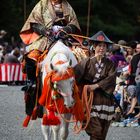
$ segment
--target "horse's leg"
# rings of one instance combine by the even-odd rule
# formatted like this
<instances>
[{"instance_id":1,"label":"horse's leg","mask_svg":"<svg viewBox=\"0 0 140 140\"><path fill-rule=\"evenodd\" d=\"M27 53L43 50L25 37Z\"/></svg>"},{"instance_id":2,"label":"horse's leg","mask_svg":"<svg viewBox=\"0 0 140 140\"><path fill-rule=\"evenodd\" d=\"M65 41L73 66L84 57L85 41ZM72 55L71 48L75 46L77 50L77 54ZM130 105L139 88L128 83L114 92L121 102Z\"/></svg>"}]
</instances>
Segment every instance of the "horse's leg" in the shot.
<instances>
[{"instance_id":1,"label":"horse's leg","mask_svg":"<svg viewBox=\"0 0 140 140\"><path fill-rule=\"evenodd\" d=\"M62 126L60 129L60 139L62 140L66 140L68 136L69 130L68 131L69 123L68 122L64 122L66 121L62 119L62 120L61 124L62 122L61 126ZM71 116L71 114L64 114L64 118L67 118L65 119L70 120Z\"/></svg>"},{"instance_id":2,"label":"horse's leg","mask_svg":"<svg viewBox=\"0 0 140 140\"><path fill-rule=\"evenodd\" d=\"M55 125L57 126L53 125L55 126L51 126L52 128L54 140L59 140L59 134L58 136L59 133L60 125Z\"/></svg>"},{"instance_id":3,"label":"horse's leg","mask_svg":"<svg viewBox=\"0 0 140 140\"><path fill-rule=\"evenodd\" d=\"M45 140L51 140L51 132L50 128L51 130L50 126L41 125L42 133L43 135Z\"/></svg>"}]
</instances>

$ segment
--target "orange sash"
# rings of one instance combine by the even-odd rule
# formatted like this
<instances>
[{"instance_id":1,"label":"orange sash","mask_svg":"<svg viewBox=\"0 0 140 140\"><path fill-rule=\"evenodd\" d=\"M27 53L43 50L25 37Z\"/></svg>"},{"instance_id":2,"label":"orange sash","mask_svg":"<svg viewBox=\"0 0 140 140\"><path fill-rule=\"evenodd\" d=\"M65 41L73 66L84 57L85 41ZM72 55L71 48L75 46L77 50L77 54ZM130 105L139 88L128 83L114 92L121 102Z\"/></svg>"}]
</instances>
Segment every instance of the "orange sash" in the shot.
<instances>
[{"instance_id":1,"label":"orange sash","mask_svg":"<svg viewBox=\"0 0 140 140\"><path fill-rule=\"evenodd\" d=\"M23 42L28 45L33 42L37 40L39 37L39 35L38 34L34 32L27 31L25 32L20 33L20 36Z\"/></svg>"}]
</instances>

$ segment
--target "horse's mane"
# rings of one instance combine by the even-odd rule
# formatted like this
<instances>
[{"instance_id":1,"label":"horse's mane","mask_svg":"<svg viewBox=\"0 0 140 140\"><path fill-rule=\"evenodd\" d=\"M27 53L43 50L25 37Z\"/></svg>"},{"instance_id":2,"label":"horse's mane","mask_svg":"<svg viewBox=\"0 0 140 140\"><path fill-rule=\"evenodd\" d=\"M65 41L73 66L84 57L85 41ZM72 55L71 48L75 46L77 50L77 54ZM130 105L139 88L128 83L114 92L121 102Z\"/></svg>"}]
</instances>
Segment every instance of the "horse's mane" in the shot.
<instances>
[{"instance_id":1,"label":"horse's mane","mask_svg":"<svg viewBox=\"0 0 140 140\"><path fill-rule=\"evenodd\" d=\"M56 62L61 61L66 62L62 64L60 64L57 66L55 66L59 69L58 71L65 69L68 65L69 61L73 62L71 63L71 67L74 67L77 63L77 61L73 53L72 54L72 50L68 47L61 41L60 40L56 42L54 46L50 49L46 57L43 61L42 64L42 68L43 66L46 70L47 67L47 72L50 72L52 70L50 65L52 62L53 66Z\"/></svg>"}]
</instances>

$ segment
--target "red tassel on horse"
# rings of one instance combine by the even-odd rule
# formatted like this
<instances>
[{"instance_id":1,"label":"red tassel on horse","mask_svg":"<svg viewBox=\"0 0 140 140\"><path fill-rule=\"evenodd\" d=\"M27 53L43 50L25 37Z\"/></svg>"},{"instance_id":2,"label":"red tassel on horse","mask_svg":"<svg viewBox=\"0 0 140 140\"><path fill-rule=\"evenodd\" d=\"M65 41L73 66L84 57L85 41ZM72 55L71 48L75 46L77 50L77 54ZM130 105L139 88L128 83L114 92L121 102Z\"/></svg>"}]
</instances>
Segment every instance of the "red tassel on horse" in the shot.
<instances>
[{"instance_id":1,"label":"red tassel on horse","mask_svg":"<svg viewBox=\"0 0 140 140\"><path fill-rule=\"evenodd\" d=\"M31 116L27 115L25 119L24 118L23 127L27 127L29 123Z\"/></svg>"},{"instance_id":2,"label":"red tassel on horse","mask_svg":"<svg viewBox=\"0 0 140 140\"><path fill-rule=\"evenodd\" d=\"M47 125L59 125L61 122L58 116L56 116L54 111L49 111L48 113L47 120L47 122L48 120Z\"/></svg>"}]
</instances>

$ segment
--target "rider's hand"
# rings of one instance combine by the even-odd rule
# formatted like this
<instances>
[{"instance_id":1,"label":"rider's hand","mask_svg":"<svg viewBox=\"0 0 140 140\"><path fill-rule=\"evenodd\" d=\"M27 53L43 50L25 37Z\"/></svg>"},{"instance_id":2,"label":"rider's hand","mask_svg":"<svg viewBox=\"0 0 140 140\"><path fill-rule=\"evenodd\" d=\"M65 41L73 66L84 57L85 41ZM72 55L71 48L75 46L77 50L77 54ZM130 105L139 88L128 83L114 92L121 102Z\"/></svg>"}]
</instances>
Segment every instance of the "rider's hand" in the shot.
<instances>
[{"instance_id":1,"label":"rider's hand","mask_svg":"<svg viewBox=\"0 0 140 140\"><path fill-rule=\"evenodd\" d=\"M42 31L42 35L46 37L52 37L53 35L53 34L52 30L46 29L44 28Z\"/></svg>"},{"instance_id":2,"label":"rider's hand","mask_svg":"<svg viewBox=\"0 0 140 140\"><path fill-rule=\"evenodd\" d=\"M57 32L59 33L56 34L56 39L65 39L67 35L67 33L65 31L61 30Z\"/></svg>"},{"instance_id":3,"label":"rider's hand","mask_svg":"<svg viewBox=\"0 0 140 140\"><path fill-rule=\"evenodd\" d=\"M37 23L32 23L31 26L32 30L39 35L48 36L49 32L45 27L44 25Z\"/></svg>"}]
</instances>

